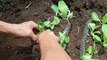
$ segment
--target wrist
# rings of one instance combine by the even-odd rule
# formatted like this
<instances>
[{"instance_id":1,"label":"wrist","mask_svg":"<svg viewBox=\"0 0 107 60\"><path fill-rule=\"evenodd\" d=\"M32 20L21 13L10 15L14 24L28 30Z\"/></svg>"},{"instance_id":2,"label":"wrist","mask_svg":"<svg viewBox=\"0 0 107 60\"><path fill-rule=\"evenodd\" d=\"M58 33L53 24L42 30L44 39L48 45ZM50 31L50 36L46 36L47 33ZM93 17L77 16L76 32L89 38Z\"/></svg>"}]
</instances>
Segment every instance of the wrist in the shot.
<instances>
[{"instance_id":1,"label":"wrist","mask_svg":"<svg viewBox=\"0 0 107 60\"><path fill-rule=\"evenodd\" d=\"M44 42L42 43L47 42L54 42L58 43L58 40L57 39L53 39L44 37L39 37L38 35L38 42L40 43Z\"/></svg>"}]
</instances>

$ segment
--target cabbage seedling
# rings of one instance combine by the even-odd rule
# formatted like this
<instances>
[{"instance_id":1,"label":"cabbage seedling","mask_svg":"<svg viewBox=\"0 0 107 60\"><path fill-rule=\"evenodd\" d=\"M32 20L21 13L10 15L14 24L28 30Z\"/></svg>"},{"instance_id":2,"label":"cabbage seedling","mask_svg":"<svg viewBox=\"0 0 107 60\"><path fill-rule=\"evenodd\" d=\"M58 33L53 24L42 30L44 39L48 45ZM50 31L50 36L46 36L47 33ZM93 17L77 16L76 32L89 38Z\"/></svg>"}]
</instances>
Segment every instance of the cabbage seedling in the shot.
<instances>
[{"instance_id":1,"label":"cabbage seedling","mask_svg":"<svg viewBox=\"0 0 107 60\"><path fill-rule=\"evenodd\" d=\"M44 29L49 30L53 30L55 26L59 24L60 23L60 19L59 18L55 16L52 22L50 20L44 21L46 22L38 21L39 30L41 33Z\"/></svg>"},{"instance_id":2,"label":"cabbage seedling","mask_svg":"<svg viewBox=\"0 0 107 60\"><path fill-rule=\"evenodd\" d=\"M73 12L70 12L69 8L68 7L64 1L59 1L58 4L58 6L54 4L53 3L51 7L54 12L54 14L55 12L57 16L58 15L62 17L64 19L68 19L66 20L73 18L74 16L73 17Z\"/></svg>"},{"instance_id":3,"label":"cabbage seedling","mask_svg":"<svg viewBox=\"0 0 107 60\"><path fill-rule=\"evenodd\" d=\"M89 46L86 53L82 56L81 55L80 60L91 60L91 58L93 54L93 47L91 46Z\"/></svg>"},{"instance_id":4,"label":"cabbage seedling","mask_svg":"<svg viewBox=\"0 0 107 60\"><path fill-rule=\"evenodd\" d=\"M96 43L101 43L106 49L107 47L107 13L104 15L102 19L99 18L97 14L98 13L93 12L92 15L92 22L88 24L88 28L90 29L90 33L93 39Z\"/></svg>"},{"instance_id":5,"label":"cabbage seedling","mask_svg":"<svg viewBox=\"0 0 107 60\"><path fill-rule=\"evenodd\" d=\"M63 48L65 49L67 47L66 44L68 44L70 41L70 37L66 35L66 32L59 32L60 43Z\"/></svg>"}]
</instances>

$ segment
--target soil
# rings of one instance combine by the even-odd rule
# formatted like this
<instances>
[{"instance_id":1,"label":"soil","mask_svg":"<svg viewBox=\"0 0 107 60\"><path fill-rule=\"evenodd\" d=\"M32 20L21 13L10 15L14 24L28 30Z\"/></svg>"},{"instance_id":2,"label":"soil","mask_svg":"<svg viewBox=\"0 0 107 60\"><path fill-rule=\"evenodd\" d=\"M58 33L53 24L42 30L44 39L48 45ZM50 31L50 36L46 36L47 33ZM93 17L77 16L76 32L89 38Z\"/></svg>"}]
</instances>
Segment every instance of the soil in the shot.
<instances>
[{"instance_id":1,"label":"soil","mask_svg":"<svg viewBox=\"0 0 107 60\"><path fill-rule=\"evenodd\" d=\"M90 18L91 20L90 16L93 11L97 12L100 16L100 17L106 13L107 11L107 1L105 0L72 0L72 1L68 3L70 10L72 10L73 11L75 15L75 19L73 19L70 21L72 24L72 29L69 35L71 39L70 43L68 45L66 50L67 52L73 60L79 60L80 56L80 46L81 40L83 36L84 27L86 23ZM52 1L50 0L6 0L5 3L0 5L0 20L11 23L21 23L23 22L32 20L36 22L39 20L45 21L46 20L50 17L54 15L50 7L52 3ZM33 46L34 46L31 41L31 39L27 38L17 38L12 35L8 34L0 33L0 60L39 60L40 58L40 53L38 45L35 45L35 53L32 53ZM61 25L62 24L64 26L67 24L63 22L56 28L54 29L57 29L53 31L57 34L57 30L62 31L63 28ZM107 54L102 54L104 55L99 54L102 56L97 58L101 58L102 60L107 59ZM31 1L31 5L27 8L25 7L28 6L30 3ZM92 41L90 38L87 40ZM92 57L95 58L96 58L96 56ZM59 27L62 27L62 30L61 28L60 28ZM97 56L99 56L98 54ZM88 43L87 44L88 46Z\"/></svg>"}]
</instances>

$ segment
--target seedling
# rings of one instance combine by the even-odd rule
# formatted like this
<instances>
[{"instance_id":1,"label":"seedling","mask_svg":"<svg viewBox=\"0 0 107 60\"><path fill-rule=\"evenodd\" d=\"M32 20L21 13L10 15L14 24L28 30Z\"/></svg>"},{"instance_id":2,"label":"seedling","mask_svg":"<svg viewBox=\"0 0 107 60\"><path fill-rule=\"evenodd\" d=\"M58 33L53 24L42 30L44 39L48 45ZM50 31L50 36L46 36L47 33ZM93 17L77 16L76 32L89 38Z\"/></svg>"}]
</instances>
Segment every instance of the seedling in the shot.
<instances>
[{"instance_id":1,"label":"seedling","mask_svg":"<svg viewBox=\"0 0 107 60\"><path fill-rule=\"evenodd\" d=\"M92 15L92 19L93 21L92 22L88 24L89 30L90 28L90 33L95 43L101 43L101 45L103 45L106 49L107 47L107 12L103 17L103 19L100 19L97 14L98 13L93 12Z\"/></svg>"},{"instance_id":2,"label":"seedling","mask_svg":"<svg viewBox=\"0 0 107 60\"><path fill-rule=\"evenodd\" d=\"M59 1L58 4L58 6L54 4L53 3L51 7L54 12L54 14L55 12L57 16L58 15L62 17L63 19L68 20L74 17L73 14L73 12L70 12L69 8L68 7L64 1Z\"/></svg>"},{"instance_id":3,"label":"seedling","mask_svg":"<svg viewBox=\"0 0 107 60\"><path fill-rule=\"evenodd\" d=\"M93 47L91 46L89 46L86 53L82 56L81 56L80 60L91 60L91 58L93 54Z\"/></svg>"},{"instance_id":4,"label":"seedling","mask_svg":"<svg viewBox=\"0 0 107 60\"><path fill-rule=\"evenodd\" d=\"M68 7L64 1L63 0L59 0L58 5L52 4L52 6L51 7L53 11L56 15L57 16L62 18L62 19L67 21L68 23L68 26L72 26L69 24L70 22L68 21L74 17L73 14L73 12L70 12L69 8ZM69 36L67 36L68 33L64 31L65 32L60 33L62 32L59 32L60 43L63 48L65 49L66 48L66 44L69 43L70 39ZM70 31L69 30L68 27L66 30Z\"/></svg>"},{"instance_id":5,"label":"seedling","mask_svg":"<svg viewBox=\"0 0 107 60\"><path fill-rule=\"evenodd\" d=\"M52 22L50 20L44 21L46 22L38 21L39 31L42 32L44 30L53 30L55 26L59 24L60 23L60 19L59 18L55 16Z\"/></svg>"},{"instance_id":6,"label":"seedling","mask_svg":"<svg viewBox=\"0 0 107 60\"><path fill-rule=\"evenodd\" d=\"M89 46L89 48L88 48L86 53L82 56L81 57L80 59L83 60L91 60L91 58L94 52L95 54L97 50L96 49L96 43L100 43L102 45L106 48L107 48L107 12L103 17L103 19L100 19L97 14L98 13L93 12L91 16L92 16L92 22L88 24L88 28L90 29L90 34L92 37L94 41L94 46L92 47L93 46Z\"/></svg>"},{"instance_id":7,"label":"seedling","mask_svg":"<svg viewBox=\"0 0 107 60\"><path fill-rule=\"evenodd\" d=\"M60 43L63 48L65 49L67 47L66 44L68 44L70 41L70 37L66 35L66 32L59 32Z\"/></svg>"}]
</instances>

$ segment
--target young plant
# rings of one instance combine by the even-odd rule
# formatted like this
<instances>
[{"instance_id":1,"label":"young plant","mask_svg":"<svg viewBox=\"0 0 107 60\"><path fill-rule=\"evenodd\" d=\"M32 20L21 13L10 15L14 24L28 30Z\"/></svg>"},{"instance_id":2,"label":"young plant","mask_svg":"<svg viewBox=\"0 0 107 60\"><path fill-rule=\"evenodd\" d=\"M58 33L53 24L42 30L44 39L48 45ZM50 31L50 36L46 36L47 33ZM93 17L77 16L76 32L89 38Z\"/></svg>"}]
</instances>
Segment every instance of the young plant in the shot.
<instances>
[{"instance_id":1,"label":"young plant","mask_svg":"<svg viewBox=\"0 0 107 60\"><path fill-rule=\"evenodd\" d=\"M106 49L107 47L107 12L103 17L103 19L100 19L97 14L98 13L93 12L92 15L92 22L88 24L89 30L90 28L90 33L95 43L101 43L101 45L103 45Z\"/></svg>"},{"instance_id":2,"label":"young plant","mask_svg":"<svg viewBox=\"0 0 107 60\"><path fill-rule=\"evenodd\" d=\"M66 35L66 32L59 32L60 43L63 48L65 49L67 47L66 44L68 44L70 41L70 37Z\"/></svg>"},{"instance_id":3,"label":"young plant","mask_svg":"<svg viewBox=\"0 0 107 60\"><path fill-rule=\"evenodd\" d=\"M70 12L69 8L68 7L64 1L59 1L58 4L58 6L54 4L53 3L51 7L54 12L54 14L55 12L57 16L58 15L62 17L63 19L67 19L68 20L74 17L73 14L73 12Z\"/></svg>"},{"instance_id":4,"label":"young plant","mask_svg":"<svg viewBox=\"0 0 107 60\"><path fill-rule=\"evenodd\" d=\"M60 19L59 18L55 16L52 22L50 20L44 21L46 22L38 21L39 31L42 32L44 30L53 30L55 26L59 24L60 23Z\"/></svg>"},{"instance_id":5,"label":"young plant","mask_svg":"<svg viewBox=\"0 0 107 60\"><path fill-rule=\"evenodd\" d=\"M80 60L91 60L91 58L93 54L93 47L91 46L89 46L86 53L82 56L81 55Z\"/></svg>"},{"instance_id":6,"label":"young plant","mask_svg":"<svg viewBox=\"0 0 107 60\"><path fill-rule=\"evenodd\" d=\"M67 28L66 28L67 31L69 31L69 27L71 27L71 25L69 21L70 19L72 19L74 16L73 16L73 12L70 12L70 10L69 10L68 6L66 4L63 0L59 0L58 5L52 4L52 6L51 7L54 13L56 13L56 16L58 16L58 17L62 17L63 20L66 20L68 22L68 25L66 26ZM67 32L62 32L63 33L59 32L60 43L61 45L65 49L66 48L66 44L69 43L70 39L69 36L67 36L68 33ZM68 26L70 26L68 27Z\"/></svg>"}]
</instances>

